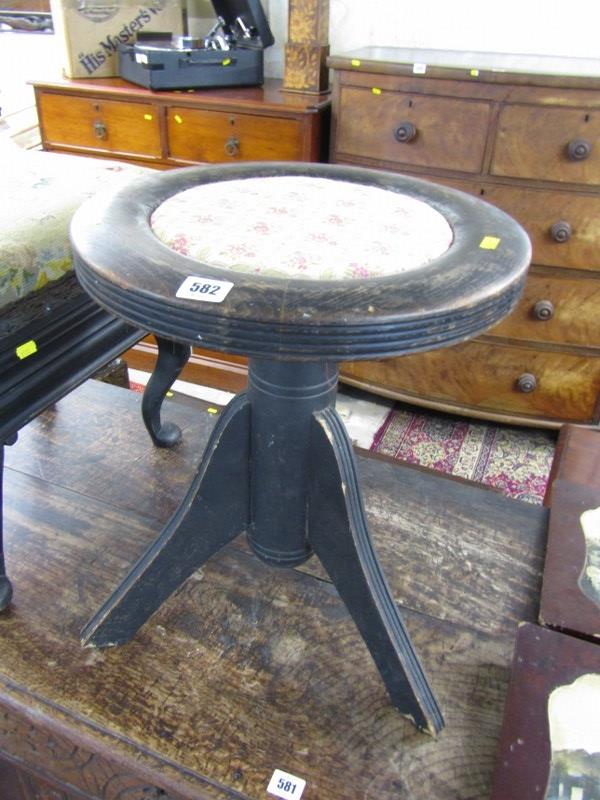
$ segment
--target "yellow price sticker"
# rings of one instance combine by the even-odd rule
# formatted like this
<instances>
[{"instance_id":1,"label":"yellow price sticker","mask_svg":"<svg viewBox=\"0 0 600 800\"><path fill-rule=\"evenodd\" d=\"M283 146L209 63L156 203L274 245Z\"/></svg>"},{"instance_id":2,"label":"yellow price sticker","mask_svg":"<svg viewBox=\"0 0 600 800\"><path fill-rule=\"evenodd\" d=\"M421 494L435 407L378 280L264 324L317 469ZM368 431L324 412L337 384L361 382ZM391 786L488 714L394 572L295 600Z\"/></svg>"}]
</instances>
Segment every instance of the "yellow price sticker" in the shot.
<instances>
[{"instance_id":1,"label":"yellow price sticker","mask_svg":"<svg viewBox=\"0 0 600 800\"><path fill-rule=\"evenodd\" d=\"M382 94L382 90L381 89L377 87L373 87L371 90L373 95L374 95L378 96Z\"/></svg>"},{"instance_id":2,"label":"yellow price sticker","mask_svg":"<svg viewBox=\"0 0 600 800\"><path fill-rule=\"evenodd\" d=\"M361 64L361 63L360 59L352 59L351 62L351 66L355 67L359 67Z\"/></svg>"},{"instance_id":3,"label":"yellow price sticker","mask_svg":"<svg viewBox=\"0 0 600 800\"><path fill-rule=\"evenodd\" d=\"M182 124L183 120L182 118L179 114L175 114L174 119L177 124Z\"/></svg>"},{"instance_id":4,"label":"yellow price sticker","mask_svg":"<svg viewBox=\"0 0 600 800\"><path fill-rule=\"evenodd\" d=\"M497 248L501 240L500 238L492 236L485 236L481 241L479 246L481 249L494 250Z\"/></svg>"},{"instance_id":5,"label":"yellow price sticker","mask_svg":"<svg viewBox=\"0 0 600 800\"><path fill-rule=\"evenodd\" d=\"M216 414L218 413L218 409L214 407L210 407L206 409L209 414Z\"/></svg>"},{"instance_id":6,"label":"yellow price sticker","mask_svg":"<svg viewBox=\"0 0 600 800\"><path fill-rule=\"evenodd\" d=\"M231 64L231 59L229 58L225 58L224 60L223 58L222 64L223 66L227 66Z\"/></svg>"},{"instance_id":7,"label":"yellow price sticker","mask_svg":"<svg viewBox=\"0 0 600 800\"><path fill-rule=\"evenodd\" d=\"M150 114L144 114L144 119L147 121L151 121L153 118L154 117Z\"/></svg>"},{"instance_id":8,"label":"yellow price sticker","mask_svg":"<svg viewBox=\"0 0 600 800\"><path fill-rule=\"evenodd\" d=\"M479 75L479 70L474 68L470 70L470 75L473 77L478 77Z\"/></svg>"},{"instance_id":9,"label":"yellow price sticker","mask_svg":"<svg viewBox=\"0 0 600 800\"><path fill-rule=\"evenodd\" d=\"M22 360L36 353L38 349L35 340L30 340L16 347L16 354L18 358Z\"/></svg>"}]
</instances>

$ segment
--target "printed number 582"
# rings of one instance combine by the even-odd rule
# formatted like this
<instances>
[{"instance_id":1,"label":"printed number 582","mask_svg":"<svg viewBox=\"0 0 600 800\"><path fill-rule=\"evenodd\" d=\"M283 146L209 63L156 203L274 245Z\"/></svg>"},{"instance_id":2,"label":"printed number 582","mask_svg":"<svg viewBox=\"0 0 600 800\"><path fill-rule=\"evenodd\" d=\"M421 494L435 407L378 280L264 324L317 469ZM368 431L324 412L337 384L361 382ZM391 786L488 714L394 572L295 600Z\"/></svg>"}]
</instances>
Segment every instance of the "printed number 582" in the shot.
<instances>
[{"instance_id":1,"label":"printed number 582","mask_svg":"<svg viewBox=\"0 0 600 800\"><path fill-rule=\"evenodd\" d=\"M214 295L219 291L219 286L207 283L202 284L195 282L189 287L189 292L197 292L203 294L209 294Z\"/></svg>"}]
</instances>

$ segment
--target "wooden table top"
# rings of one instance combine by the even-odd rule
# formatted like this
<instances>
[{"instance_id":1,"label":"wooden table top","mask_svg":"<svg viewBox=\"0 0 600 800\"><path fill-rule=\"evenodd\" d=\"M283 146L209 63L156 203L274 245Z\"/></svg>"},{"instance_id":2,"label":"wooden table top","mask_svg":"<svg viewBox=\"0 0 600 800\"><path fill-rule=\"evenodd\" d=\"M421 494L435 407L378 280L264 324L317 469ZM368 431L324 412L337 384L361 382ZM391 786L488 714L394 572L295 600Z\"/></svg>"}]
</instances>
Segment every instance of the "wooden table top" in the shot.
<instances>
[{"instance_id":1,"label":"wooden table top","mask_svg":"<svg viewBox=\"0 0 600 800\"><path fill-rule=\"evenodd\" d=\"M392 707L372 661L341 600L314 558L295 570L274 570L257 561L241 538L215 556L168 600L128 646L99 651L79 647L79 630L162 527L184 493L215 418L202 404L195 408L167 401L166 415L183 428L183 443L173 451L154 449L142 426L139 394L90 381L24 428L16 445L6 450L5 493L7 564L15 585L14 606L0 618L0 749L27 766L66 781L89 797L114 798L116 769L123 787L152 785L164 788L168 800L232 798L262 799L275 768L307 780L302 800L446 800L488 798L518 622L537 618L548 509L513 501L487 489L384 459L360 455L358 467L374 543L393 592L446 718L447 726L437 740L419 732Z\"/></svg>"}]
</instances>

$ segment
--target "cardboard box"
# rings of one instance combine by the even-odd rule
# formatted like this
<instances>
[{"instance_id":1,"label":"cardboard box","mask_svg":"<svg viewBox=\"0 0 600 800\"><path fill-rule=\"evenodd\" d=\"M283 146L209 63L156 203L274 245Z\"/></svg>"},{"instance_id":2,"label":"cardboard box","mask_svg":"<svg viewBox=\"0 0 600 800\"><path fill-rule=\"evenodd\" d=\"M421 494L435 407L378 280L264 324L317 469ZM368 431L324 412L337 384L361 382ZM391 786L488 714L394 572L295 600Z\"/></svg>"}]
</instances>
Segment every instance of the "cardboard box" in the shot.
<instances>
[{"instance_id":1,"label":"cardboard box","mask_svg":"<svg viewBox=\"0 0 600 800\"><path fill-rule=\"evenodd\" d=\"M65 75L70 78L110 77L118 75L118 43L132 42L139 31L150 32L170 32L180 35L183 31L183 14L180 0L149 0L145 3L132 0L50 0L55 33L62 46L62 65Z\"/></svg>"}]
</instances>

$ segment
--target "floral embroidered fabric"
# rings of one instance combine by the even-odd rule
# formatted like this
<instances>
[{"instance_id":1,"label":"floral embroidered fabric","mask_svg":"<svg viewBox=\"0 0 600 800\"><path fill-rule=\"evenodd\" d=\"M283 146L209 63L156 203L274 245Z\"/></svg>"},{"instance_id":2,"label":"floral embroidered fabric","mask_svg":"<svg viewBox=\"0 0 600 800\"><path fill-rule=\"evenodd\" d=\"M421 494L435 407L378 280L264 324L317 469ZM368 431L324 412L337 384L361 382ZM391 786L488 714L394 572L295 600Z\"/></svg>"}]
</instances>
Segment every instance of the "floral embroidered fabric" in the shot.
<instances>
[{"instance_id":1,"label":"floral embroidered fabric","mask_svg":"<svg viewBox=\"0 0 600 800\"><path fill-rule=\"evenodd\" d=\"M243 179L201 185L175 195L160 205L152 215L151 226L156 236L173 250L208 265L249 273L318 280L359 279L400 273L423 267L444 253L452 243L452 230L443 215L422 201L386 189L343 181L305 176L274 176Z\"/></svg>"},{"instance_id":2,"label":"floral embroidered fabric","mask_svg":"<svg viewBox=\"0 0 600 800\"><path fill-rule=\"evenodd\" d=\"M72 269L72 259L68 228L73 213L82 202L100 190L119 188L136 176L145 174L147 170L118 162L61 154L22 150L3 144L0 148L0 167L3 183L3 213L0 225L0 308L20 299L58 279Z\"/></svg>"}]
</instances>

